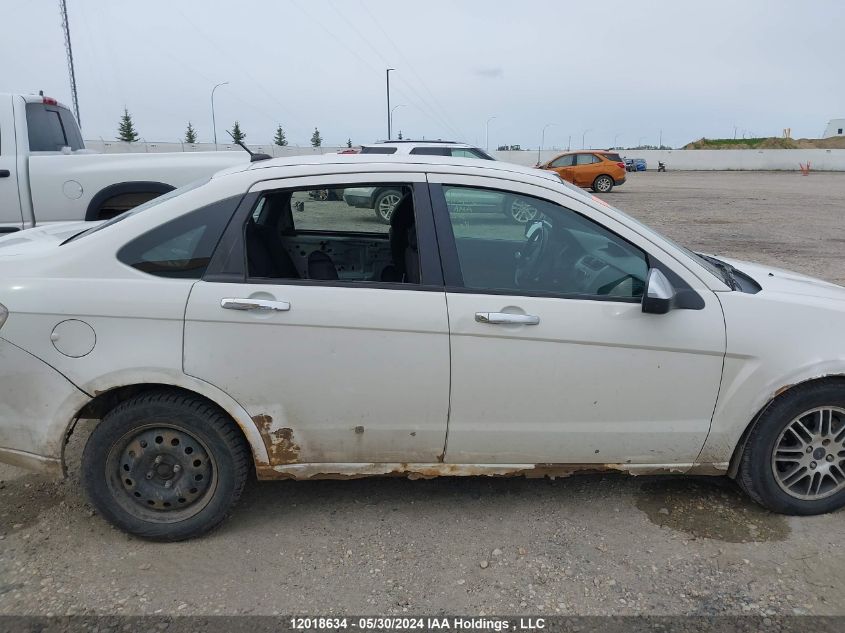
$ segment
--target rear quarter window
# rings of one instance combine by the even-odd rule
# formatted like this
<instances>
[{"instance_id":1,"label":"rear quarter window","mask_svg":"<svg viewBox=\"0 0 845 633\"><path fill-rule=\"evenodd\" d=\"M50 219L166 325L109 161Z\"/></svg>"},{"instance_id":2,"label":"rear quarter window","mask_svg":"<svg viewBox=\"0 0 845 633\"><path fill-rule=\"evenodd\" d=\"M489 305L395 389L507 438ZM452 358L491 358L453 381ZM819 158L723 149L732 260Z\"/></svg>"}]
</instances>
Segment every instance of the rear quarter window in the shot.
<instances>
[{"instance_id":1,"label":"rear quarter window","mask_svg":"<svg viewBox=\"0 0 845 633\"><path fill-rule=\"evenodd\" d=\"M392 154L396 153L397 149L396 147L373 147L363 146L360 153L365 154Z\"/></svg>"},{"instance_id":2,"label":"rear quarter window","mask_svg":"<svg viewBox=\"0 0 845 633\"><path fill-rule=\"evenodd\" d=\"M200 208L163 224L134 239L119 250L118 259L125 264L142 272L162 277L200 279L204 274L219 241L240 200L239 195Z\"/></svg>"}]
</instances>

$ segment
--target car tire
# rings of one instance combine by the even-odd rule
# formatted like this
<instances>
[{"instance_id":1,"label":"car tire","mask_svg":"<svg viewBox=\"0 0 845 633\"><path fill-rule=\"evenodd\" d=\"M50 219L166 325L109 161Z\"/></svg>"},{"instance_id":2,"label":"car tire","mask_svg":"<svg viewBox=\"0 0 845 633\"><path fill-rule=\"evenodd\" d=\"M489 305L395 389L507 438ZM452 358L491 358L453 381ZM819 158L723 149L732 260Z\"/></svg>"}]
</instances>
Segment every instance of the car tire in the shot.
<instances>
[{"instance_id":1,"label":"car tire","mask_svg":"<svg viewBox=\"0 0 845 633\"><path fill-rule=\"evenodd\" d=\"M99 514L119 528L138 537L159 541L177 541L195 537L210 531L222 521L241 495L251 464L250 450L238 427L221 409L201 398L173 390L158 390L139 395L123 402L106 414L91 434L84 449L82 463L82 482L89 499Z\"/></svg>"},{"instance_id":2,"label":"car tire","mask_svg":"<svg viewBox=\"0 0 845 633\"><path fill-rule=\"evenodd\" d=\"M606 175L599 175L593 182L591 187L594 192L601 193L607 193L611 191L614 185L614 180L610 176Z\"/></svg>"},{"instance_id":3,"label":"car tire","mask_svg":"<svg viewBox=\"0 0 845 633\"><path fill-rule=\"evenodd\" d=\"M749 436L742 454L737 474L737 480L742 489L755 501L771 511L793 515L811 515L827 513L845 506L845 385L835 382L825 381L798 387L775 400L760 417Z\"/></svg>"},{"instance_id":4,"label":"car tire","mask_svg":"<svg viewBox=\"0 0 845 633\"><path fill-rule=\"evenodd\" d=\"M396 206L401 200L403 195L400 190L388 189L378 193L375 199L374 205L374 210L377 218L382 222L389 225L392 213Z\"/></svg>"}]
</instances>

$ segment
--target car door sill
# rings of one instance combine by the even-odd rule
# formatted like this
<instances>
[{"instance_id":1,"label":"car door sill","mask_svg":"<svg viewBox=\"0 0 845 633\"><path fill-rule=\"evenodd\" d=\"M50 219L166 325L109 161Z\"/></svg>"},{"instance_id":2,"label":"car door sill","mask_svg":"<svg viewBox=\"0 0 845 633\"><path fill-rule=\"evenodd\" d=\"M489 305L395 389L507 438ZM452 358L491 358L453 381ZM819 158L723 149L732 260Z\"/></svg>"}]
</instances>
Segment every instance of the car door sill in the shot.
<instances>
[{"instance_id":1,"label":"car door sill","mask_svg":"<svg viewBox=\"0 0 845 633\"><path fill-rule=\"evenodd\" d=\"M281 479L309 480L314 479L354 479L373 476L395 476L413 479L426 479L444 476L486 476L497 477L524 476L528 478L563 477L578 474L617 472L639 475L693 473L697 474L722 475L726 473L729 464L693 464L689 463L667 464L625 464L591 463L569 464L544 463L532 464L461 464L439 463L299 463L276 465L262 464L257 467L257 477L262 480Z\"/></svg>"}]
</instances>

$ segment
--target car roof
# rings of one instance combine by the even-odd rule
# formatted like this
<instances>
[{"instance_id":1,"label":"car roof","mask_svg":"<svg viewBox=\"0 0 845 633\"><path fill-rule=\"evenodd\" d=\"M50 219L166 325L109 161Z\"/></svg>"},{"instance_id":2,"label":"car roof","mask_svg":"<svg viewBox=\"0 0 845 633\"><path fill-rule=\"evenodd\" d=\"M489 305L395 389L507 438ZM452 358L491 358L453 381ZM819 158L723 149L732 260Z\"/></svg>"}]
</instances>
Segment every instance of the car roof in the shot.
<instances>
[{"instance_id":1,"label":"car roof","mask_svg":"<svg viewBox=\"0 0 845 633\"><path fill-rule=\"evenodd\" d=\"M364 144L365 146L382 145L416 144L425 145L457 145L459 146L474 147L465 143L456 141L437 139L420 140L406 139L396 139L392 140L382 140L369 144Z\"/></svg>"},{"instance_id":2,"label":"car roof","mask_svg":"<svg viewBox=\"0 0 845 633\"><path fill-rule=\"evenodd\" d=\"M560 180L556 173L504 162L469 158L421 155L365 154L341 154L331 153L319 155L305 155L274 158L234 166L216 173L214 178L242 172L276 168L313 166L315 174L325 171L318 167L337 166L345 166L348 173L351 166L360 167L362 171L370 171L373 167L390 171L406 171L410 172L448 166L450 172L472 175L482 169L488 172L498 172L516 174L549 180L559 184Z\"/></svg>"}]
</instances>

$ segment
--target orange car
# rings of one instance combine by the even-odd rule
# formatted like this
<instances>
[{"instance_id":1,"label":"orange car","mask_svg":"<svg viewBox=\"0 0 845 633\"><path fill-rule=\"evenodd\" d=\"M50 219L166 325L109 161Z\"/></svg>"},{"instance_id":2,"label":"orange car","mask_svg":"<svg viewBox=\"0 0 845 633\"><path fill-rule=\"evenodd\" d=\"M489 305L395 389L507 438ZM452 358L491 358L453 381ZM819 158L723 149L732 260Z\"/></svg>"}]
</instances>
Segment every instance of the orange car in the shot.
<instances>
[{"instance_id":1,"label":"orange car","mask_svg":"<svg viewBox=\"0 0 845 633\"><path fill-rule=\"evenodd\" d=\"M604 151L590 150L563 153L547 163L539 165L538 168L555 171L563 179L580 187L589 188L598 193L607 193L615 186L623 184L626 179L626 173L625 164L618 154Z\"/></svg>"}]
</instances>

